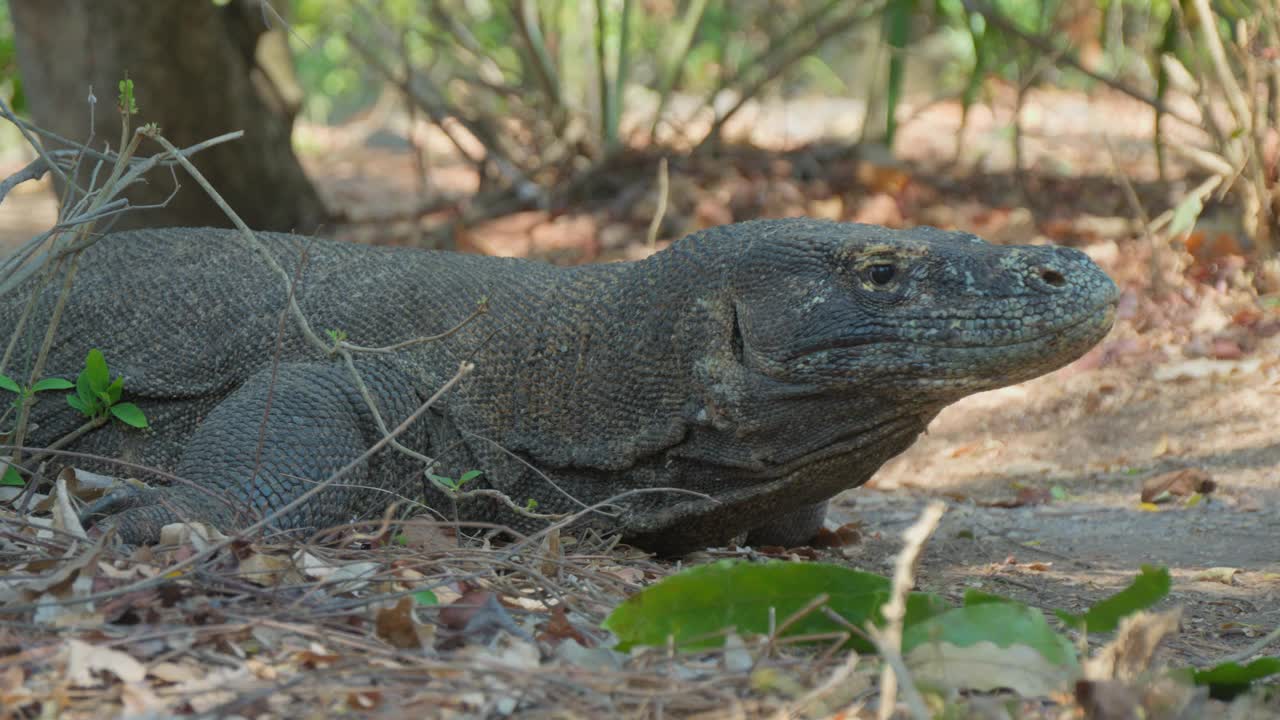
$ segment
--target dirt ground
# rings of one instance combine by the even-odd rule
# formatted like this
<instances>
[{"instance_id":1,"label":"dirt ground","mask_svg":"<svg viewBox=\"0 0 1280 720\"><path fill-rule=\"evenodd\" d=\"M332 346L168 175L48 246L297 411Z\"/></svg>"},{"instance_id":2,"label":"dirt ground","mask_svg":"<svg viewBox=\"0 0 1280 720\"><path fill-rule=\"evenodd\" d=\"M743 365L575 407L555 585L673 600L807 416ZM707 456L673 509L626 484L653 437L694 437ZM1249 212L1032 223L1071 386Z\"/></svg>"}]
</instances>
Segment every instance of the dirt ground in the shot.
<instances>
[{"instance_id":1,"label":"dirt ground","mask_svg":"<svg viewBox=\"0 0 1280 720\"><path fill-rule=\"evenodd\" d=\"M1280 395L1279 343L1258 351L1269 359L1262 363L1223 363L1220 376L1156 379L1161 366L1083 371L1071 367L1029 383L968 398L944 410L917 445L885 466L868 487L843 494L836 505L834 521L862 522L868 539L855 559L885 570L899 546L898 536L931 498L943 498L949 509L926 551L920 579L924 588L958 595L971 586L1017 598L1040 607L1076 611L1124 585L1145 564L1168 566L1174 578L1174 590L1164 606L1184 606L1184 634L1171 646L1183 661L1207 661L1235 651L1280 624L1280 443L1274 420ZM1138 492L1144 479L1186 467L1207 471L1218 487L1193 508L1175 502L1142 508ZM1014 501L1021 488L1065 493L1065 498L1019 507L990 507L990 502Z\"/></svg>"},{"instance_id":2,"label":"dirt ground","mask_svg":"<svg viewBox=\"0 0 1280 720\"><path fill-rule=\"evenodd\" d=\"M860 524L864 540L844 550L852 563L869 570L884 572L899 547L899 535L930 499L945 499L949 511L927 548L919 582L923 588L954 595L972 587L1015 597L1040 607L1078 610L1121 586L1144 564L1169 566L1176 584L1165 606L1184 606L1184 631L1170 648L1176 658L1198 664L1235 652L1280 624L1280 437L1276 412L1280 399L1280 336L1260 337L1236 357L1214 360L1196 356L1190 335L1152 340L1138 309L1120 321L1111 338L1076 364L1030 383L970 397L946 409L912 449L887 464L868 486L843 494L833 505L832 522ZM1053 172L1070 186L1073 175L1106 174L1109 170L1084 166L1097 160L1096 132L1112 115L1074 96L1041 98L1043 122L1029 132L1028 159L1035 166L1053 160ZM404 154L361 146L349 153L308 154L307 163L330 199L359 205L395 202L414 188L412 181L388 182L387 177L406 177L412 164ZM54 213L48 195L19 189L0 208L0 247L9 246L49 225ZM1190 508L1184 499L1144 506L1138 497L1144 480L1184 468L1206 472L1217 486ZM918 155L950 153L954 145L955 113L943 108L907 127L904 143ZM1135 239L1101 237L1084 247L1119 275L1133 274L1128 251ZM998 148L1000 120L993 115L973 121L974 144ZM969 171L1000 165L999 151L972 151ZM520 231L527 242L510 253L536 252L533 231ZM1151 169L1137 162L1133 175L1148 182ZM1008 211L1008 198L988 199L986 205ZM1078 212L1107 216L1084 200ZM1141 137L1119 139L1134 143L1131 154L1141 154ZM1116 215L1120 193L1107 181ZM1035 226L1014 240L1037 240ZM375 169L380 174L376 189L368 182ZM484 228L472 230L484 242ZM1130 352L1136 342L1147 351Z\"/></svg>"}]
</instances>

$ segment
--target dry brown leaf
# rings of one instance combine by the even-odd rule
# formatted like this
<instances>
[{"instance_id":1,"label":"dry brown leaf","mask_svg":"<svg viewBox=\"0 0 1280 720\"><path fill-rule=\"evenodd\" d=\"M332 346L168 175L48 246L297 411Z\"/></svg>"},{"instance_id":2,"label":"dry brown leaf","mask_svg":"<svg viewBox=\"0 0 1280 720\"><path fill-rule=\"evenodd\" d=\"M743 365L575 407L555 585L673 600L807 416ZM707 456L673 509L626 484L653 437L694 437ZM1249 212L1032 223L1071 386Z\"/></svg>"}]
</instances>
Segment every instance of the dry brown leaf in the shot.
<instances>
[{"instance_id":1,"label":"dry brown leaf","mask_svg":"<svg viewBox=\"0 0 1280 720\"><path fill-rule=\"evenodd\" d=\"M1075 695L1076 701L1088 720L1133 720L1142 716L1141 700L1137 691L1124 683L1111 680L1078 680L1075 687Z\"/></svg>"},{"instance_id":2,"label":"dry brown leaf","mask_svg":"<svg viewBox=\"0 0 1280 720\"><path fill-rule=\"evenodd\" d=\"M1152 451L1151 456L1154 458L1170 454L1171 442L1168 434L1162 434Z\"/></svg>"},{"instance_id":3,"label":"dry brown leaf","mask_svg":"<svg viewBox=\"0 0 1280 720\"><path fill-rule=\"evenodd\" d=\"M326 668L339 660L340 656L317 643L311 643L307 649L295 652L292 659L301 666L308 669ZM251 671L255 671L255 668L245 666Z\"/></svg>"},{"instance_id":4,"label":"dry brown leaf","mask_svg":"<svg viewBox=\"0 0 1280 720\"><path fill-rule=\"evenodd\" d=\"M91 644L71 638L67 644L67 661L66 670L68 679L75 687L95 687L103 684L97 673L111 673L125 683L139 683L145 678L146 670L142 664L125 652Z\"/></svg>"},{"instance_id":5,"label":"dry brown leaf","mask_svg":"<svg viewBox=\"0 0 1280 720\"><path fill-rule=\"evenodd\" d=\"M541 560L539 570L543 575L549 578L558 579L560 576L564 555L559 527L553 527L545 535L539 549Z\"/></svg>"},{"instance_id":6,"label":"dry brown leaf","mask_svg":"<svg viewBox=\"0 0 1280 720\"><path fill-rule=\"evenodd\" d=\"M1214 338L1211 342L1209 354L1215 359L1224 360L1236 360L1244 357L1245 351L1237 341L1229 338Z\"/></svg>"},{"instance_id":7,"label":"dry brown leaf","mask_svg":"<svg viewBox=\"0 0 1280 720\"><path fill-rule=\"evenodd\" d=\"M53 527L81 539L88 539L87 534L80 522L79 517L71 501L71 496L67 486L66 475L60 473L56 481L55 497L53 512Z\"/></svg>"},{"instance_id":8,"label":"dry brown leaf","mask_svg":"<svg viewBox=\"0 0 1280 720\"><path fill-rule=\"evenodd\" d=\"M557 606L551 609L551 616L544 626L541 633L537 636L539 641L547 643L553 647L567 640L572 639L582 647L589 648L594 646L595 642L576 628L569 620L563 606Z\"/></svg>"},{"instance_id":9,"label":"dry brown leaf","mask_svg":"<svg viewBox=\"0 0 1280 720\"><path fill-rule=\"evenodd\" d=\"M120 699L123 710L122 717L162 717L169 714L170 705L143 683L127 683L122 687Z\"/></svg>"},{"instance_id":10,"label":"dry brown leaf","mask_svg":"<svg viewBox=\"0 0 1280 720\"><path fill-rule=\"evenodd\" d=\"M413 617L414 599L410 596L404 596L393 606L379 609L375 615L375 634L390 645L400 649L419 649L425 646L424 640L428 640Z\"/></svg>"},{"instance_id":11,"label":"dry brown leaf","mask_svg":"<svg viewBox=\"0 0 1280 720\"><path fill-rule=\"evenodd\" d=\"M233 701L237 696L234 689L248 687L255 679L245 665L237 668L219 667L211 670L202 676L188 681L178 683L167 690L175 697L181 697L194 713L199 714L207 713L224 704Z\"/></svg>"},{"instance_id":12,"label":"dry brown leaf","mask_svg":"<svg viewBox=\"0 0 1280 720\"><path fill-rule=\"evenodd\" d=\"M1018 490L1016 497L1011 500L1001 500L979 503L981 506L1007 509L1049 503L1052 499L1052 493L1050 489L1030 486L1024 486Z\"/></svg>"},{"instance_id":13,"label":"dry brown leaf","mask_svg":"<svg viewBox=\"0 0 1280 720\"><path fill-rule=\"evenodd\" d=\"M213 545L226 541L228 537L217 529L205 523L197 522L170 523L162 527L160 534L160 545L191 545L197 552L203 552Z\"/></svg>"},{"instance_id":14,"label":"dry brown leaf","mask_svg":"<svg viewBox=\"0 0 1280 720\"><path fill-rule=\"evenodd\" d=\"M643 583L645 576L643 570L637 567L623 566L614 566L616 567L603 568L599 571L617 578L629 584L636 585Z\"/></svg>"},{"instance_id":15,"label":"dry brown leaf","mask_svg":"<svg viewBox=\"0 0 1280 720\"><path fill-rule=\"evenodd\" d=\"M402 525L397 536L398 541L402 542L404 547L423 553L445 553L456 550L458 546L458 539L453 530L433 522L411 521Z\"/></svg>"},{"instance_id":16,"label":"dry brown leaf","mask_svg":"<svg viewBox=\"0 0 1280 720\"><path fill-rule=\"evenodd\" d=\"M1193 576L1193 580L1205 582L1214 582L1226 585L1236 585L1235 576L1240 573L1240 569L1233 567L1212 567L1197 573Z\"/></svg>"},{"instance_id":17,"label":"dry brown leaf","mask_svg":"<svg viewBox=\"0 0 1280 720\"><path fill-rule=\"evenodd\" d=\"M155 568L135 563L127 563L118 568L113 562L105 561L99 561L96 566L96 575L118 581L129 582L155 576Z\"/></svg>"},{"instance_id":18,"label":"dry brown leaf","mask_svg":"<svg viewBox=\"0 0 1280 720\"><path fill-rule=\"evenodd\" d=\"M357 591L367 586L369 579L380 572L383 567L380 563L369 561L360 561L340 564L332 563L303 550L299 550L293 557L295 564L308 577L320 580L327 584L327 590L336 594Z\"/></svg>"},{"instance_id":19,"label":"dry brown leaf","mask_svg":"<svg viewBox=\"0 0 1280 720\"><path fill-rule=\"evenodd\" d=\"M1146 479L1142 484L1140 498L1142 503L1158 503L1167 501L1175 497L1186 497L1196 493L1205 494L1213 492L1216 488L1216 484L1208 472L1199 468L1186 468L1181 470L1165 473Z\"/></svg>"},{"instance_id":20,"label":"dry brown leaf","mask_svg":"<svg viewBox=\"0 0 1280 720\"><path fill-rule=\"evenodd\" d=\"M113 477L73 468L63 468L58 476L66 480L66 485L69 496L85 502L98 499L108 490L121 484L121 481ZM56 496L35 496L32 506L37 513L53 512L55 508Z\"/></svg>"},{"instance_id":21,"label":"dry brown leaf","mask_svg":"<svg viewBox=\"0 0 1280 720\"><path fill-rule=\"evenodd\" d=\"M493 592L479 590L472 590L463 594L453 602L443 606L439 612L439 620L442 626L455 631L462 631L482 610L487 604L497 598Z\"/></svg>"},{"instance_id":22,"label":"dry brown leaf","mask_svg":"<svg viewBox=\"0 0 1280 720\"><path fill-rule=\"evenodd\" d=\"M21 664L15 663L0 671L0 706L10 710L16 716L18 711L35 698L31 688L27 686L27 674Z\"/></svg>"},{"instance_id":23,"label":"dry brown leaf","mask_svg":"<svg viewBox=\"0 0 1280 720\"><path fill-rule=\"evenodd\" d=\"M989 641L982 641L969 646L962 647L946 643L923 643L912 650L904 658L915 680L937 687L986 691L1007 688L1024 697L1042 697L1061 690L1067 686L1071 670L1052 664L1038 651L1028 646L1017 645L1002 648Z\"/></svg>"},{"instance_id":24,"label":"dry brown leaf","mask_svg":"<svg viewBox=\"0 0 1280 720\"><path fill-rule=\"evenodd\" d=\"M860 543L863 537L862 522L851 522L840 526L834 530L830 530L824 527L820 529L818 533L810 542L813 547L818 548L832 549L846 547Z\"/></svg>"},{"instance_id":25,"label":"dry brown leaf","mask_svg":"<svg viewBox=\"0 0 1280 720\"><path fill-rule=\"evenodd\" d=\"M1253 373L1261 367L1263 361L1257 357L1238 360L1221 360L1201 358L1161 365L1154 370L1153 377L1158 381L1171 381L1212 377L1225 377L1236 373L1243 374Z\"/></svg>"},{"instance_id":26,"label":"dry brown leaf","mask_svg":"<svg viewBox=\"0 0 1280 720\"><path fill-rule=\"evenodd\" d=\"M1156 649L1163 639L1179 630L1182 611L1180 607L1164 612L1140 612L1123 619L1113 640L1084 662L1084 677L1094 680L1109 680L1114 679L1130 682L1149 669Z\"/></svg>"},{"instance_id":27,"label":"dry brown leaf","mask_svg":"<svg viewBox=\"0 0 1280 720\"><path fill-rule=\"evenodd\" d=\"M161 661L147 668L147 674L156 679L164 682L177 683L193 681L204 676L204 669L194 663Z\"/></svg>"},{"instance_id":28,"label":"dry brown leaf","mask_svg":"<svg viewBox=\"0 0 1280 720\"><path fill-rule=\"evenodd\" d=\"M301 580L300 574L296 570L293 558L287 555L270 554L253 551L246 557L240 560L239 567L239 576L255 584L266 587L278 587L287 577L291 581Z\"/></svg>"},{"instance_id":29,"label":"dry brown leaf","mask_svg":"<svg viewBox=\"0 0 1280 720\"><path fill-rule=\"evenodd\" d=\"M280 672L276 666L255 657L256 658L248 658L245 662L245 668L255 677L259 679L274 682L280 678ZM324 652L324 648L314 643L312 645L313 652Z\"/></svg>"},{"instance_id":30,"label":"dry brown leaf","mask_svg":"<svg viewBox=\"0 0 1280 720\"><path fill-rule=\"evenodd\" d=\"M382 694L377 691L364 690L366 691L354 691L347 694L347 703L350 708L358 712L375 710L381 706L382 698Z\"/></svg>"}]
</instances>

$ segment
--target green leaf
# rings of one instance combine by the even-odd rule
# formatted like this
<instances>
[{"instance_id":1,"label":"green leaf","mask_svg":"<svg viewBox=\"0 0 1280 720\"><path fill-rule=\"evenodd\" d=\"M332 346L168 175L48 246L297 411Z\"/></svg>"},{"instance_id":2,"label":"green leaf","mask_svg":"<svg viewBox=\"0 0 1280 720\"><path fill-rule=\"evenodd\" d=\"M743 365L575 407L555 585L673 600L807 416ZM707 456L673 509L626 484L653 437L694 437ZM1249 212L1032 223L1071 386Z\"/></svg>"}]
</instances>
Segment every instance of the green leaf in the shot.
<instances>
[{"instance_id":1,"label":"green leaf","mask_svg":"<svg viewBox=\"0 0 1280 720\"><path fill-rule=\"evenodd\" d=\"M0 475L0 486L8 486L23 487L25 483L20 473L11 465L7 465L2 475Z\"/></svg>"},{"instance_id":2,"label":"green leaf","mask_svg":"<svg viewBox=\"0 0 1280 720\"><path fill-rule=\"evenodd\" d=\"M69 405L86 416L91 417L94 415L94 410L89 406L77 395L67 395L67 401Z\"/></svg>"},{"instance_id":3,"label":"green leaf","mask_svg":"<svg viewBox=\"0 0 1280 720\"><path fill-rule=\"evenodd\" d=\"M117 403L120 399L122 395L124 380L122 375L114 380L107 388L105 392L106 397L105 402L109 405Z\"/></svg>"},{"instance_id":4,"label":"green leaf","mask_svg":"<svg viewBox=\"0 0 1280 720\"><path fill-rule=\"evenodd\" d=\"M1220 700L1229 700L1246 691L1253 681L1280 674L1280 657L1272 656L1257 659L1243 666L1233 662L1224 663L1205 670L1192 670L1192 677L1195 684L1209 687L1210 697Z\"/></svg>"},{"instance_id":5,"label":"green leaf","mask_svg":"<svg viewBox=\"0 0 1280 720\"><path fill-rule=\"evenodd\" d=\"M467 483L483 474L483 470L472 470L464 473L457 481L457 486L461 486L466 483Z\"/></svg>"},{"instance_id":6,"label":"green leaf","mask_svg":"<svg viewBox=\"0 0 1280 720\"><path fill-rule=\"evenodd\" d=\"M663 645L671 635L679 646L702 649L723 643L723 635L711 635L731 626L739 633L765 634L770 630L770 609L779 624L823 593L830 595L826 605L856 627L880 619L880 609L889 596L891 584L887 578L833 564L780 562L752 563L724 560L687 569L671 576L630 597L607 617L602 626L619 636L621 651L635 645ZM918 622L948 608L940 597L923 593L912 593L908 599L907 624ZM790 626L786 635L840 632L845 628L815 610ZM856 636L850 644L864 652L872 649L866 641Z\"/></svg>"},{"instance_id":7,"label":"green leaf","mask_svg":"<svg viewBox=\"0 0 1280 720\"><path fill-rule=\"evenodd\" d=\"M421 590L413 593L415 604L422 606L434 606L439 604L438 597L430 590Z\"/></svg>"},{"instance_id":8,"label":"green leaf","mask_svg":"<svg viewBox=\"0 0 1280 720\"><path fill-rule=\"evenodd\" d=\"M437 484L452 490L457 490L459 486L458 481L450 477L428 473L428 478Z\"/></svg>"},{"instance_id":9,"label":"green leaf","mask_svg":"<svg viewBox=\"0 0 1280 720\"><path fill-rule=\"evenodd\" d=\"M96 348L90 350L86 356L84 373L87 377L88 385L95 393L105 391L110 383L109 371L103 354Z\"/></svg>"},{"instance_id":10,"label":"green leaf","mask_svg":"<svg viewBox=\"0 0 1280 720\"><path fill-rule=\"evenodd\" d=\"M1198 195L1193 194L1187 197L1176 206L1168 230L1168 234L1173 237L1178 237L1192 230L1203 210L1203 202Z\"/></svg>"},{"instance_id":11,"label":"green leaf","mask_svg":"<svg viewBox=\"0 0 1280 720\"><path fill-rule=\"evenodd\" d=\"M132 80L128 78L126 73L126 77L118 82L118 106L121 111L130 115L137 114L138 110L134 95L134 84Z\"/></svg>"},{"instance_id":12,"label":"green leaf","mask_svg":"<svg viewBox=\"0 0 1280 720\"><path fill-rule=\"evenodd\" d=\"M981 642L987 642L1001 648L1024 646L1032 648L1053 665L1064 667L1075 663L1075 650L1066 638L1053 631L1041 611L1017 602L993 602L990 595L984 601L944 612L904 628L902 647L904 654L925 643L944 643L958 647L969 647Z\"/></svg>"},{"instance_id":13,"label":"green leaf","mask_svg":"<svg viewBox=\"0 0 1280 720\"><path fill-rule=\"evenodd\" d=\"M1141 572L1128 587L1097 603L1082 615L1075 615L1059 610L1054 613L1065 623L1073 627L1090 632L1108 632L1114 630L1124 617L1152 606L1167 595L1172 585L1168 569L1144 565Z\"/></svg>"},{"instance_id":14,"label":"green leaf","mask_svg":"<svg viewBox=\"0 0 1280 720\"><path fill-rule=\"evenodd\" d=\"M75 384L70 381L63 378L56 377L42 378L34 384L32 388L33 392L39 392L51 390L69 390L75 388Z\"/></svg>"},{"instance_id":15,"label":"green leaf","mask_svg":"<svg viewBox=\"0 0 1280 720\"><path fill-rule=\"evenodd\" d=\"M22 391L21 387L12 379L5 375L0 374L0 389L6 390L21 395Z\"/></svg>"},{"instance_id":16,"label":"green leaf","mask_svg":"<svg viewBox=\"0 0 1280 720\"><path fill-rule=\"evenodd\" d=\"M91 416L97 414L99 407L99 401L93 389L92 389L88 371L81 372L78 376L76 382L76 394L80 401L83 407L82 412Z\"/></svg>"},{"instance_id":17,"label":"green leaf","mask_svg":"<svg viewBox=\"0 0 1280 720\"><path fill-rule=\"evenodd\" d=\"M126 402L113 405L109 408L111 414L118 419L127 424L133 427L141 429L148 427L148 423L142 411L133 403Z\"/></svg>"}]
</instances>

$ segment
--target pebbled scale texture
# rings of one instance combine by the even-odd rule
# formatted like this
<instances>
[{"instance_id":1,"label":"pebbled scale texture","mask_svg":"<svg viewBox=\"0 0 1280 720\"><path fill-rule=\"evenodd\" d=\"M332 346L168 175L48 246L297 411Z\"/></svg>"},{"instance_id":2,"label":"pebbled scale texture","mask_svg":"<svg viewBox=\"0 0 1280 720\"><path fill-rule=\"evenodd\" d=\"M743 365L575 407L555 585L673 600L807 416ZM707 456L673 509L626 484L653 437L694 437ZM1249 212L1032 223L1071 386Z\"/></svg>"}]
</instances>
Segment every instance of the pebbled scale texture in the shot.
<instances>
[{"instance_id":1,"label":"pebbled scale texture","mask_svg":"<svg viewBox=\"0 0 1280 720\"><path fill-rule=\"evenodd\" d=\"M1080 357L1111 329L1117 290L1109 278L1078 250L1056 247L1000 247L963 233L790 219L755 221L701 231L643 261L564 268L531 261L357 245L271 233L258 235L291 276L298 272L297 300L317 331L334 327L364 347L385 345L454 328L485 299L490 310L448 338L386 355L362 355L357 362L390 427L409 415L468 359L477 370L403 435L403 443L437 460L433 473L454 477L476 468L485 473L469 486L499 489L519 506L536 499L538 512L574 512L604 502L580 521L658 552L677 553L743 538L756 543L802 541L818 529L827 498L865 482L885 461L906 449L942 407L966 395L1034 378ZM149 490L115 493L89 510L131 543L155 541L160 526L183 517L234 528L289 501L367 449L380 436L344 365L308 347L287 319L275 369L277 333L288 290L234 232L210 229L169 229L111 234L85 252L45 374L74 379L89 348L98 347L153 426L145 432L114 423L81 438L70 449L157 467L190 481ZM424 480L421 463L386 449L342 483L276 523L277 530L311 529L380 514L397 494L419 499L451 516L453 506ZM76 413L57 398L42 398L34 408L33 448L49 444L80 424ZM45 289L7 372L18 377L30 363L54 306L55 290ZM479 496L459 504L459 515L531 531L541 526ZM35 284L32 279L0 298L0 337L9 338Z\"/></svg>"}]
</instances>

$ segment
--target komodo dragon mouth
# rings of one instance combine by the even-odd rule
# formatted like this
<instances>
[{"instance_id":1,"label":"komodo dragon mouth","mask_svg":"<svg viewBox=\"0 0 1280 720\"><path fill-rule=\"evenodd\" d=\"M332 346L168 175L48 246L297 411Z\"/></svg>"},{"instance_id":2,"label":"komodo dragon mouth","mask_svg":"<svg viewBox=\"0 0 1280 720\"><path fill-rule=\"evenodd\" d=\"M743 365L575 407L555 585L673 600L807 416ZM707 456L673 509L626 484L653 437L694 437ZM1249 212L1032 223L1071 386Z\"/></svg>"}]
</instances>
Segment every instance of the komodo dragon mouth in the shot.
<instances>
[{"instance_id":1,"label":"komodo dragon mouth","mask_svg":"<svg viewBox=\"0 0 1280 720\"><path fill-rule=\"evenodd\" d=\"M1082 308L1079 315L1048 328L1028 328L1034 333L1026 336L984 341L977 338L963 336L952 342L904 339L896 335L871 336L835 339L798 350L787 360L792 360L829 350L858 348L870 345L898 343L916 346L958 350L973 349L1016 348L1020 346L1030 346L1041 347L1050 340L1064 335L1079 339L1080 343L1090 347L1109 331L1114 321L1115 301L1110 299L1098 304Z\"/></svg>"}]
</instances>

